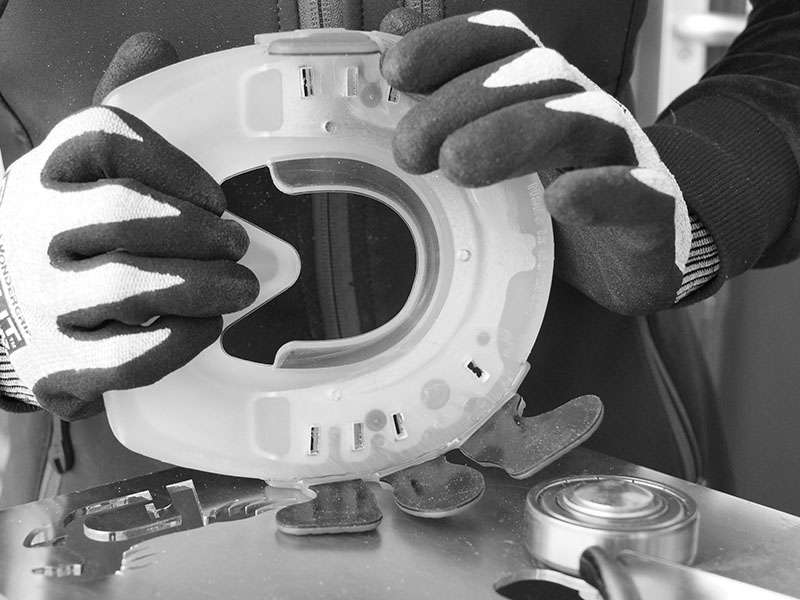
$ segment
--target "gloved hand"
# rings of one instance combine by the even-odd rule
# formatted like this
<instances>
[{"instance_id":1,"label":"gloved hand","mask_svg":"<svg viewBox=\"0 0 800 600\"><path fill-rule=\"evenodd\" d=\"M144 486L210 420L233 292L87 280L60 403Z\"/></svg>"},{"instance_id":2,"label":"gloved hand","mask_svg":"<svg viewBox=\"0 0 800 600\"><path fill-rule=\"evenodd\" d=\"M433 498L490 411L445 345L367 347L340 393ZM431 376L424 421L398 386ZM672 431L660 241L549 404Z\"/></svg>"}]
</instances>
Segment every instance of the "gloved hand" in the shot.
<instances>
[{"instance_id":1,"label":"gloved hand","mask_svg":"<svg viewBox=\"0 0 800 600\"><path fill-rule=\"evenodd\" d=\"M385 53L381 67L386 80L401 92L429 94L402 119L395 134L393 151L400 168L419 175L439 168L451 181L464 186L482 186L535 171L553 180L543 196L555 225L556 269L559 276L605 307L624 314L645 313L671 306L692 288L683 281L692 242L692 225L679 185L629 111L555 51L543 47L538 37L510 12L494 10L477 14L456 16L413 30ZM402 34L420 24L398 11L385 18L383 29Z\"/></svg>"},{"instance_id":2,"label":"gloved hand","mask_svg":"<svg viewBox=\"0 0 800 600\"><path fill-rule=\"evenodd\" d=\"M240 224L219 218L227 203L220 187L200 166L134 117L118 109L95 106L60 121L40 145L14 163L4 176L0 193L1 340L10 363L1 366L4 396L37 404L65 419L84 418L102 410L102 393L112 389L125 389L152 383L190 360L220 335L223 314L245 308L258 294L258 282L251 272L235 262L245 253L249 239ZM100 97L120 83L174 60L174 49L151 35L138 35L121 47L101 84Z\"/></svg>"}]
</instances>

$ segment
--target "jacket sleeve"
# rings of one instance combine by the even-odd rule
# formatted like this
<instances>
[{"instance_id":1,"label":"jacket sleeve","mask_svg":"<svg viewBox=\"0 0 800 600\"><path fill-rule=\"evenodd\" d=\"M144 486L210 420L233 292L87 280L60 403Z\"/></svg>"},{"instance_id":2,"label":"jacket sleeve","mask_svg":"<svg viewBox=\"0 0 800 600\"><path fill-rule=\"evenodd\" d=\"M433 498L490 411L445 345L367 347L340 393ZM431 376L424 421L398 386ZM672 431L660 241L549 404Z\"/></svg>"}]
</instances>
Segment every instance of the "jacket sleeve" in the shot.
<instances>
[{"instance_id":1,"label":"jacket sleeve","mask_svg":"<svg viewBox=\"0 0 800 600\"><path fill-rule=\"evenodd\" d=\"M718 275L690 298L694 301L710 295L728 279L754 266L762 267L785 263L800 255L800 216L797 209L800 190L800 30L800 7L795 0L755 0L746 29L735 41L723 59L708 72L700 82L678 97L646 132L683 189L687 205L707 229L716 244L720 262Z\"/></svg>"}]
</instances>

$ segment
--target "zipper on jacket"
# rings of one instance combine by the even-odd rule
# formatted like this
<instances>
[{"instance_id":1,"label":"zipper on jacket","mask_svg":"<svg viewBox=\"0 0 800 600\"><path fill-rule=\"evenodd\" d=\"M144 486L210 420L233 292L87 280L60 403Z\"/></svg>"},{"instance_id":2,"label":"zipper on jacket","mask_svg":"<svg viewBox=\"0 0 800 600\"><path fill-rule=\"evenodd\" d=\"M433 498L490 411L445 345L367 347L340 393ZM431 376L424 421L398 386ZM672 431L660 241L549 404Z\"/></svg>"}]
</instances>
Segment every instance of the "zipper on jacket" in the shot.
<instances>
[{"instance_id":1,"label":"zipper on jacket","mask_svg":"<svg viewBox=\"0 0 800 600\"><path fill-rule=\"evenodd\" d=\"M363 8L363 3L371 0L297 0L297 9L300 28L305 29L339 27L337 28L359 29L363 28L362 12ZM429 19L435 21L444 18L444 0L404 0L396 5L416 10L421 13Z\"/></svg>"},{"instance_id":2,"label":"zipper on jacket","mask_svg":"<svg viewBox=\"0 0 800 600\"><path fill-rule=\"evenodd\" d=\"M444 0L404 0L403 6L419 12L432 21L441 20L444 16Z\"/></svg>"}]
</instances>

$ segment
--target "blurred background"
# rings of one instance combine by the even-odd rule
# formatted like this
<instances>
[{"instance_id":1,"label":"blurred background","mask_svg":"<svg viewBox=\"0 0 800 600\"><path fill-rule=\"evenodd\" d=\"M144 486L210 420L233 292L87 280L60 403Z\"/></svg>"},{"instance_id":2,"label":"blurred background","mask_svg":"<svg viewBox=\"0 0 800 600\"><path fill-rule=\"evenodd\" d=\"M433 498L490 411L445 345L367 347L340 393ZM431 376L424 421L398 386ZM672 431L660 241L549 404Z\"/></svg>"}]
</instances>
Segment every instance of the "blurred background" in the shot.
<instances>
[{"instance_id":1,"label":"blurred background","mask_svg":"<svg viewBox=\"0 0 800 600\"><path fill-rule=\"evenodd\" d=\"M719 398L733 462L736 494L750 500L800 515L800 440L800 327L800 262L774 269L754 270L730 282L715 297L689 309L703 344ZM646 124L652 122L671 100L697 80L705 70L720 58L731 41L744 26L748 5L746 0L665 0L650 2L648 15L640 36L636 70L633 80L639 120Z\"/></svg>"},{"instance_id":2,"label":"blurred background","mask_svg":"<svg viewBox=\"0 0 800 600\"><path fill-rule=\"evenodd\" d=\"M796 432L800 425L800 372L798 357L800 350L800 261L792 265L764 271L753 271L731 282L715 297L688 309L702 340L722 408L733 460L736 492L740 497L800 515L800 437ZM705 70L722 56L727 46L743 27L748 9L746 0L651 0L648 15L639 39L637 66L632 81L637 99L637 112L642 124L651 123L670 100L698 80ZM6 418L0 412L0 485L8 451Z\"/></svg>"}]
</instances>

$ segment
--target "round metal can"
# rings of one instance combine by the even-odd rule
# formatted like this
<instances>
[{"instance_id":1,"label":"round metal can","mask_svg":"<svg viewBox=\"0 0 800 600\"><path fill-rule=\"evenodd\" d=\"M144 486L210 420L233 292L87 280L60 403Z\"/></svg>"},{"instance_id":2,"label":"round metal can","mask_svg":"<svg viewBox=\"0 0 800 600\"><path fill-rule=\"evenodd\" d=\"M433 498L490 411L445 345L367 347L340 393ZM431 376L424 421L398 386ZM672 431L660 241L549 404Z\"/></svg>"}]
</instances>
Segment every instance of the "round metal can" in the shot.
<instances>
[{"instance_id":1,"label":"round metal can","mask_svg":"<svg viewBox=\"0 0 800 600\"><path fill-rule=\"evenodd\" d=\"M580 555L589 546L600 546L614 555L626 549L682 564L691 564L697 551L698 515L696 505L692 498L669 486L640 478L610 475L580 475L561 478L541 483L532 488L527 495L525 514L526 524L526 547L533 558L553 568L572 574L578 574Z\"/></svg>"}]
</instances>

